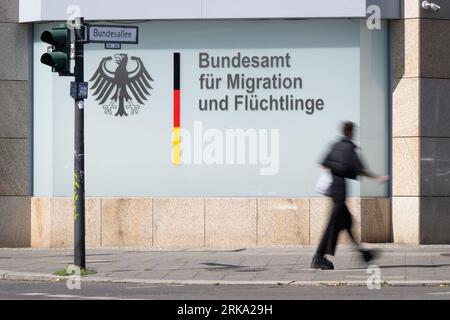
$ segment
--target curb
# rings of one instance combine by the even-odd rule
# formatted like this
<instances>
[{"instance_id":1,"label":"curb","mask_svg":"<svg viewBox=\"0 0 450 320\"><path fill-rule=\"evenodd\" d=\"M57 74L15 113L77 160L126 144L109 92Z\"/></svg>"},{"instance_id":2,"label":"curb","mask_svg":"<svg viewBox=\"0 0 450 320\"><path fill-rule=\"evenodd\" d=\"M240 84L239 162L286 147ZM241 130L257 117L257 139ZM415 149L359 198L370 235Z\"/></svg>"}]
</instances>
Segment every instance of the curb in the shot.
<instances>
[{"instance_id":1,"label":"curb","mask_svg":"<svg viewBox=\"0 0 450 320\"><path fill-rule=\"evenodd\" d=\"M330 281L326 280L320 281L288 281L284 280L280 281L273 280L265 281L238 281L216 280L176 280L154 279L133 279L121 278L103 277L87 276L80 279L82 283L119 283L148 284L171 285L275 285L280 286L285 285L296 286L308 286L353 287L367 287L367 281ZM67 276L59 276L48 274L33 273L9 271L5 270L0 270L0 281L25 281L48 282L59 282L66 281L74 278ZM410 287L425 286L429 287L444 286L450 286L450 280L398 280L394 281L385 281L380 285L383 287Z\"/></svg>"}]
</instances>

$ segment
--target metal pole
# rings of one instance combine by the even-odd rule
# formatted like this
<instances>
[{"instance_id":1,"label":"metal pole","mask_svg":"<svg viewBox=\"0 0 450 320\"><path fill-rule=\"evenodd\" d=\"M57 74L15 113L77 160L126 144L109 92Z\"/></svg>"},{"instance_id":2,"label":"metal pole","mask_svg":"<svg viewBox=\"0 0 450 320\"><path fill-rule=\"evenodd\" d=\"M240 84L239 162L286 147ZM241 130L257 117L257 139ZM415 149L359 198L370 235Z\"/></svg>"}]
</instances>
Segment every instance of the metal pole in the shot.
<instances>
[{"instance_id":1,"label":"metal pole","mask_svg":"<svg viewBox=\"0 0 450 320\"><path fill-rule=\"evenodd\" d=\"M84 270L86 266L85 259L85 183L84 160L84 99L75 98L75 141L74 164L74 264ZM74 71L75 75L75 80L76 84L84 82L84 53L83 18L80 18L78 23L75 28L75 67Z\"/></svg>"}]
</instances>

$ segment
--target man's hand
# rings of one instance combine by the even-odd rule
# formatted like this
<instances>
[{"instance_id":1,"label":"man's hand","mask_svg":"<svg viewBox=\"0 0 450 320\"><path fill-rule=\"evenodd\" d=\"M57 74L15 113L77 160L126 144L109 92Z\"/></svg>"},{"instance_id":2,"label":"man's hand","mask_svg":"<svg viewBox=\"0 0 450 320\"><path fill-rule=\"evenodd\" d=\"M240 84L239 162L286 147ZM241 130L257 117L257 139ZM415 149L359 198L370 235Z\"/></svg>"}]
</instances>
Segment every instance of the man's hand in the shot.
<instances>
[{"instance_id":1,"label":"man's hand","mask_svg":"<svg viewBox=\"0 0 450 320\"><path fill-rule=\"evenodd\" d=\"M385 182L389 181L390 177L388 176L377 176L375 179L381 183L385 183Z\"/></svg>"}]
</instances>

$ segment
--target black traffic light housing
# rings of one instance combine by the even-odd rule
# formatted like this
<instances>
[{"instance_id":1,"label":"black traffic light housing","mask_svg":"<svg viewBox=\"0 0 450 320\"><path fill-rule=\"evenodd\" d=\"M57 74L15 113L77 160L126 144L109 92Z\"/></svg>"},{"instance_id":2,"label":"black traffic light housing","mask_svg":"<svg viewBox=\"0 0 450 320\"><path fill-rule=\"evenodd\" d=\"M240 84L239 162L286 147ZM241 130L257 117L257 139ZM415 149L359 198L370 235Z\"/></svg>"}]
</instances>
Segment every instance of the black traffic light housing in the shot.
<instances>
[{"instance_id":1,"label":"black traffic light housing","mask_svg":"<svg viewBox=\"0 0 450 320\"><path fill-rule=\"evenodd\" d=\"M51 30L44 31L41 35L41 41L50 44L52 47L52 51L44 54L41 57L40 62L51 67L53 72L58 72L60 76L64 76L73 75L70 71L70 64L71 40L71 36L70 29L65 26L56 27Z\"/></svg>"}]
</instances>

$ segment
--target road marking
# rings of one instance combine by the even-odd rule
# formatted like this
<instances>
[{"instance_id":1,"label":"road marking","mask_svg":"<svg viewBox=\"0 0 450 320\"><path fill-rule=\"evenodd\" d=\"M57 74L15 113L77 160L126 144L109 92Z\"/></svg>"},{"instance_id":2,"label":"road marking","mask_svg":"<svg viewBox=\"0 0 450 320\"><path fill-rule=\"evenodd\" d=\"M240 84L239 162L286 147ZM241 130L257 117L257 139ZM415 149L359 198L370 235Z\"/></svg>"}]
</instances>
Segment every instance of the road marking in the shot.
<instances>
[{"instance_id":1,"label":"road marking","mask_svg":"<svg viewBox=\"0 0 450 320\"><path fill-rule=\"evenodd\" d=\"M383 276L382 275L381 280L386 279L404 279L404 276ZM365 279L369 278L369 276L364 276L350 275L346 275L346 278L350 278Z\"/></svg>"},{"instance_id":2,"label":"road marking","mask_svg":"<svg viewBox=\"0 0 450 320\"><path fill-rule=\"evenodd\" d=\"M47 296L45 297L58 298L78 298L81 296L73 295L57 294L56 295L50 294L44 296Z\"/></svg>"},{"instance_id":3,"label":"road marking","mask_svg":"<svg viewBox=\"0 0 450 320\"><path fill-rule=\"evenodd\" d=\"M40 296L48 298L60 298L77 299L81 299L102 300L140 300L138 299L132 299L119 297L105 296L85 296L75 295L59 294L39 293L20 293L19 296Z\"/></svg>"},{"instance_id":4,"label":"road marking","mask_svg":"<svg viewBox=\"0 0 450 320\"><path fill-rule=\"evenodd\" d=\"M327 273L330 272L365 272L366 268L345 269L324 270L312 268L303 268L299 269L293 269L296 271L327 271Z\"/></svg>"},{"instance_id":5,"label":"road marking","mask_svg":"<svg viewBox=\"0 0 450 320\"><path fill-rule=\"evenodd\" d=\"M105 297L99 296L79 296L80 299L84 299L101 300L141 300L143 299L133 298L129 298L117 297L109 296Z\"/></svg>"},{"instance_id":6,"label":"road marking","mask_svg":"<svg viewBox=\"0 0 450 320\"><path fill-rule=\"evenodd\" d=\"M427 294L439 295L443 295L450 294L450 292L435 292L433 293L429 293Z\"/></svg>"}]
</instances>

